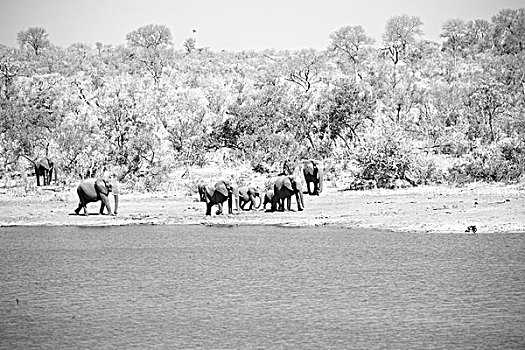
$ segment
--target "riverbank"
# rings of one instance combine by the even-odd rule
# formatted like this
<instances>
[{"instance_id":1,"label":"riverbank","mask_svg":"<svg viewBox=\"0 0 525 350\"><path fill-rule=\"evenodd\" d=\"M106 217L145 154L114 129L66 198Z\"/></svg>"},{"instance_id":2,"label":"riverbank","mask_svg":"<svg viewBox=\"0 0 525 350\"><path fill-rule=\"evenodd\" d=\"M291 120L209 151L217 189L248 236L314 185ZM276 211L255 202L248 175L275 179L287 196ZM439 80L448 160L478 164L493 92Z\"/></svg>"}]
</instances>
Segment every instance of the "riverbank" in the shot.
<instances>
[{"instance_id":1,"label":"riverbank","mask_svg":"<svg viewBox=\"0 0 525 350\"><path fill-rule=\"evenodd\" d=\"M345 191L335 188L326 188L319 197L305 195L305 210L301 212L287 212L243 211L229 215L205 217L205 204L197 201L197 195L189 196L178 193L167 194L155 193L138 194L124 193L120 196L119 212L117 216L97 215L99 203L87 205L91 216L72 215L78 201L74 188L62 189L38 188L35 195L25 196L15 195L11 189L0 189L0 226L90 226L151 224L155 225L192 224L215 225L329 226L382 229L395 231L464 233L469 226L475 226L478 233L525 232L525 184L509 185L476 183L460 188L428 186L391 190Z\"/></svg>"}]
</instances>

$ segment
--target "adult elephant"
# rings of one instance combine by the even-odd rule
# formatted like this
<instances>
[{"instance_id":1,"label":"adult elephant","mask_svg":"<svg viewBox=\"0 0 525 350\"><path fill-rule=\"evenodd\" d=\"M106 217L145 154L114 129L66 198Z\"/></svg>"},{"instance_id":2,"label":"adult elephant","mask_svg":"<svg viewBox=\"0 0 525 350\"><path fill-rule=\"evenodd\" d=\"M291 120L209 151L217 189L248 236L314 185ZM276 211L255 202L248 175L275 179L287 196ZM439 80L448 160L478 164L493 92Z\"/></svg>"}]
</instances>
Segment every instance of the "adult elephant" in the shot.
<instances>
[{"instance_id":1,"label":"adult elephant","mask_svg":"<svg viewBox=\"0 0 525 350\"><path fill-rule=\"evenodd\" d=\"M211 215L211 210L213 205L217 205L219 209L215 212L218 215L222 214L223 210L223 203L228 200L228 213L232 215L233 197L234 189L229 181L220 180L213 186L205 186L206 215Z\"/></svg>"},{"instance_id":2,"label":"adult elephant","mask_svg":"<svg viewBox=\"0 0 525 350\"><path fill-rule=\"evenodd\" d=\"M318 195L322 192L323 188L323 180L324 174L321 162L314 160L307 160L302 163L302 168L306 186L309 195ZM313 189L311 189L311 184L313 185Z\"/></svg>"},{"instance_id":3,"label":"adult elephant","mask_svg":"<svg viewBox=\"0 0 525 350\"><path fill-rule=\"evenodd\" d=\"M37 186L40 186L40 178L42 175L43 181L44 186L50 185L53 174L54 172L54 177L55 183L57 180L57 174L54 162L50 158L46 157L41 158L34 160L23 154L19 154L31 162L34 167L35 174L37 182Z\"/></svg>"},{"instance_id":4,"label":"adult elephant","mask_svg":"<svg viewBox=\"0 0 525 350\"><path fill-rule=\"evenodd\" d=\"M272 211L278 210L283 211L285 210L284 201L287 200L287 204L286 209L291 211L291 198L294 194L296 198L298 211L302 211L304 208L304 203L301 185L301 182L296 181L293 176L281 176L274 182L274 194L272 200Z\"/></svg>"},{"instance_id":5,"label":"adult elephant","mask_svg":"<svg viewBox=\"0 0 525 350\"><path fill-rule=\"evenodd\" d=\"M77 188L77 192L79 199L79 205L75 212L78 215L81 209L84 209L84 215L88 216L87 208L87 204L93 202L101 201L100 214L104 214L104 208L107 208L108 214L111 215L117 215L118 205L118 199L119 193L117 181L109 181L102 179L87 179L80 183ZM110 202L108 196L111 191L114 195L115 209L112 213Z\"/></svg>"},{"instance_id":6,"label":"adult elephant","mask_svg":"<svg viewBox=\"0 0 525 350\"><path fill-rule=\"evenodd\" d=\"M246 204L250 203L248 210L257 210L261 206L262 200L260 193L260 191L256 188L248 186L238 188L238 193L239 207L243 210L247 210L244 208ZM258 206L257 202L256 198L258 198Z\"/></svg>"}]
</instances>

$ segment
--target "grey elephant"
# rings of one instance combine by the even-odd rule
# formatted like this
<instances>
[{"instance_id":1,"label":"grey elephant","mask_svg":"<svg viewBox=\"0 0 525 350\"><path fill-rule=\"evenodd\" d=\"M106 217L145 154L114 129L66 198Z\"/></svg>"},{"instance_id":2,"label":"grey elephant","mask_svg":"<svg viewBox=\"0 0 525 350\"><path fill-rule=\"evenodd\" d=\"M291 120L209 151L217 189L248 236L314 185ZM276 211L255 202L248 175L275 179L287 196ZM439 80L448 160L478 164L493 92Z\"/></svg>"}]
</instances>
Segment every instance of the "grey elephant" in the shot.
<instances>
[{"instance_id":1,"label":"grey elephant","mask_svg":"<svg viewBox=\"0 0 525 350\"><path fill-rule=\"evenodd\" d=\"M302 163L302 168L308 193L310 195L318 195L322 192L323 188L323 180L324 174L323 170L322 163L316 160L307 160ZM310 184L313 184L313 188L312 190Z\"/></svg>"},{"instance_id":2,"label":"grey elephant","mask_svg":"<svg viewBox=\"0 0 525 350\"><path fill-rule=\"evenodd\" d=\"M229 181L220 180L213 186L205 186L205 195L206 209L206 215L211 215L211 210L213 205L217 205L218 209L215 214L219 215L223 213L223 203L228 200L228 213L232 214L234 188Z\"/></svg>"},{"instance_id":3,"label":"grey elephant","mask_svg":"<svg viewBox=\"0 0 525 350\"><path fill-rule=\"evenodd\" d=\"M257 210L261 206L262 200L259 189L254 187L247 186L243 187L240 187L237 192L238 192L238 208L243 210L247 210L245 208L246 204L250 203L248 210ZM258 205L257 202L257 197L258 199Z\"/></svg>"},{"instance_id":4,"label":"grey elephant","mask_svg":"<svg viewBox=\"0 0 525 350\"><path fill-rule=\"evenodd\" d=\"M118 185L116 181L102 179L88 179L81 182L77 188L77 192L79 199L79 204L75 212L78 215L83 208L84 212L84 215L88 216L87 208L87 204L93 202L101 201L100 214L104 214L104 208L106 208L109 215L117 215L119 192ZM113 192L115 205L114 212L112 212L110 202L108 197L110 192Z\"/></svg>"},{"instance_id":5,"label":"grey elephant","mask_svg":"<svg viewBox=\"0 0 525 350\"><path fill-rule=\"evenodd\" d=\"M284 202L287 201L286 209L291 211L291 199L292 195L295 195L297 204L298 211L302 211L304 208L304 203L301 182L296 181L296 180L293 176L285 175L286 176L281 176L275 181L274 186L274 194L272 200L272 211L278 210L283 212L285 209Z\"/></svg>"},{"instance_id":6,"label":"grey elephant","mask_svg":"<svg viewBox=\"0 0 525 350\"><path fill-rule=\"evenodd\" d=\"M264 196L263 205L263 209L266 210L266 205L269 204L271 205L274 194L273 188L272 190L267 190Z\"/></svg>"},{"instance_id":7,"label":"grey elephant","mask_svg":"<svg viewBox=\"0 0 525 350\"><path fill-rule=\"evenodd\" d=\"M54 177L55 183L57 180L57 174L54 162L50 158L46 157L41 158L34 160L23 154L18 155L28 159L33 165L37 182L37 186L41 185L40 181L40 177L44 178L43 179L43 186L51 185L51 180L54 173Z\"/></svg>"}]
</instances>

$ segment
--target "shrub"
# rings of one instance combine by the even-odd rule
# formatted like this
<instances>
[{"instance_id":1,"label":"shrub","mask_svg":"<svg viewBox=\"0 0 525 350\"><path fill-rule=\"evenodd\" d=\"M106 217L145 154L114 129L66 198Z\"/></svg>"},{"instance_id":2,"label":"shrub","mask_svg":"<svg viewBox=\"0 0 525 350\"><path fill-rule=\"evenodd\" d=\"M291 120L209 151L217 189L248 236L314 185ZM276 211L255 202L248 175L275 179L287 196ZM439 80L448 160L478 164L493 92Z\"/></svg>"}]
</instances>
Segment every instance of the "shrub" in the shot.
<instances>
[{"instance_id":1,"label":"shrub","mask_svg":"<svg viewBox=\"0 0 525 350\"><path fill-rule=\"evenodd\" d=\"M357 148L356 158L359 169L356 175L356 180L374 180L378 187L389 188L394 187L394 181L398 179L407 180L412 180L409 174L412 168L413 156L412 151L403 138L395 133L390 134L384 133L379 135L371 135L364 140Z\"/></svg>"},{"instance_id":2,"label":"shrub","mask_svg":"<svg viewBox=\"0 0 525 350\"><path fill-rule=\"evenodd\" d=\"M499 142L488 145L479 146L471 153L448 170L448 178L449 182L459 184L466 182L477 181L497 182L501 181L506 182L517 181L525 172L525 155L523 143L510 139L506 139Z\"/></svg>"}]
</instances>

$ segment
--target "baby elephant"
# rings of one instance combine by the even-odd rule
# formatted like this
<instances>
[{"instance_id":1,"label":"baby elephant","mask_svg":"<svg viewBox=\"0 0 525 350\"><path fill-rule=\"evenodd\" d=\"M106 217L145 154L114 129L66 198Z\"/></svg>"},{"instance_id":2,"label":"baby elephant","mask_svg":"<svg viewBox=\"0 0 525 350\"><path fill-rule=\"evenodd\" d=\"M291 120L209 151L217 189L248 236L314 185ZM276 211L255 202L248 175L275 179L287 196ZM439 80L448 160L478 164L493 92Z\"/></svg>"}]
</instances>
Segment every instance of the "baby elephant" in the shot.
<instances>
[{"instance_id":1,"label":"baby elephant","mask_svg":"<svg viewBox=\"0 0 525 350\"><path fill-rule=\"evenodd\" d=\"M104 208L107 208L108 214L111 215L117 215L118 203L118 185L113 181L107 181L103 179L89 179L80 183L77 188L77 192L79 199L79 205L75 212L78 215L81 209L84 209L84 215L88 216L87 207L87 203L101 201L100 214L103 214ZM113 192L115 204L115 209L112 214L110 202L108 198L109 192Z\"/></svg>"},{"instance_id":2,"label":"baby elephant","mask_svg":"<svg viewBox=\"0 0 525 350\"><path fill-rule=\"evenodd\" d=\"M243 210L247 210L244 208L247 203L250 203L248 210L254 210L259 209L262 201L260 194L260 191L256 188L247 186L245 187L241 187L238 189L239 207ZM256 198L258 198L259 205L256 204Z\"/></svg>"},{"instance_id":3,"label":"baby elephant","mask_svg":"<svg viewBox=\"0 0 525 350\"><path fill-rule=\"evenodd\" d=\"M263 209L266 210L266 204L272 204L272 199L274 195L274 191L273 190L269 190L267 191L266 191L263 202Z\"/></svg>"}]
</instances>

